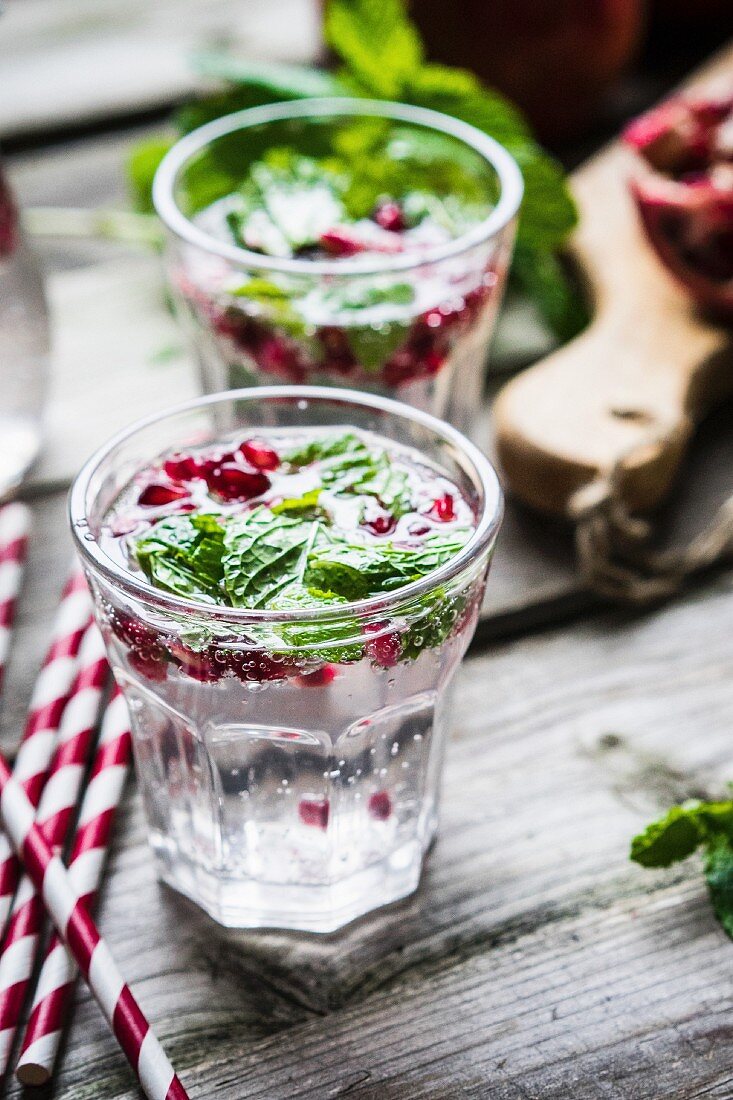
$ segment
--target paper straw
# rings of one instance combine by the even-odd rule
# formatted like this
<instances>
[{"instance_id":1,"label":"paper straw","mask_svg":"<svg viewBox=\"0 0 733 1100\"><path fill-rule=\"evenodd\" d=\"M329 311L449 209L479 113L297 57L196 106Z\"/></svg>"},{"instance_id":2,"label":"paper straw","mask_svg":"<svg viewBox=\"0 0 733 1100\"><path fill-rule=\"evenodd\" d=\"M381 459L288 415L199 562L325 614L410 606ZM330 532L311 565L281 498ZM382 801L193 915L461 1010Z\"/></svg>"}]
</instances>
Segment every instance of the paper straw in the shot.
<instances>
[{"instance_id":1,"label":"paper straw","mask_svg":"<svg viewBox=\"0 0 733 1100\"><path fill-rule=\"evenodd\" d=\"M127 705L116 687L106 710L89 782L84 794L68 869L76 897L92 913L101 880L116 809L121 799L129 768L131 753L131 738ZM50 941L40 973L16 1071L17 1080L26 1085L43 1085L51 1078L63 1030L69 1019L77 973L75 963L56 932Z\"/></svg>"},{"instance_id":2,"label":"paper straw","mask_svg":"<svg viewBox=\"0 0 733 1100\"><path fill-rule=\"evenodd\" d=\"M88 588L82 573L75 569L65 586L53 626L51 642L35 684L20 746L15 760L14 777L20 783L33 806L37 806L45 783L55 747L59 723L72 689L78 666L78 653L83 635L91 620L92 608ZM20 874L20 866L7 837L0 833L0 937L6 928Z\"/></svg>"},{"instance_id":3,"label":"paper straw","mask_svg":"<svg viewBox=\"0 0 733 1100\"><path fill-rule=\"evenodd\" d=\"M57 929L70 951L137 1077L149 1100L188 1100L188 1096L132 994L118 970L110 951L83 903L77 899L69 874L60 858L54 855L41 830L34 822L34 809L20 785L13 779L5 759L0 754L0 818L40 895Z\"/></svg>"},{"instance_id":4,"label":"paper straw","mask_svg":"<svg viewBox=\"0 0 733 1100\"><path fill-rule=\"evenodd\" d=\"M30 527L30 511L24 504L12 503L0 508L0 690L3 685L18 596L21 588Z\"/></svg>"},{"instance_id":5,"label":"paper straw","mask_svg":"<svg viewBox=\"0 0 733 1100\"><path fill-rule=\"evenodd\" d=\"M103 642L96 624L90 624L84 635L79 653L79 671L59 728L58 742L46 785L40 799L35 820L51 848L62 848L67 841L73 821L98 719L102 696L109 673ZM45 916L43 903L28 876L24 875L17 890L0 959L0 1076L7 1067L40 944Z\"/></svg>"}]
</instances>

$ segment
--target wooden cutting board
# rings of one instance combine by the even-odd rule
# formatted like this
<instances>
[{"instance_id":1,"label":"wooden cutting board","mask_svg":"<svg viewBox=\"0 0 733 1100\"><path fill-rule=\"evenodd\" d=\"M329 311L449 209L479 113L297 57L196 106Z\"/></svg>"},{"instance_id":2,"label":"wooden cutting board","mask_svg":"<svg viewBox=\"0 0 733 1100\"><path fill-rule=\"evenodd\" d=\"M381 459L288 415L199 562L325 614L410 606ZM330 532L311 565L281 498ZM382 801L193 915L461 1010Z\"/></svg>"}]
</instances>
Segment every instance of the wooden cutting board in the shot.
<instances>
[{"instance_id":1,"label":"wooden cutting board","mask_svg":"<svg viewBox=\"0 0 733 1100\"><path fill-rule=\"evenodd\" d=\"M574 493L606 475L624 459L623 497L630 510L647 510L660 503L671 488L696 425L711 407L733 392L733 331L704 320L663 268L645 239L627 185L634 157L617 140L572 175L571 185L581 213L571 252L591 297L593 321L579 337L512 380L498 394L493 413L498 458L509 490L526 503L545 512L566 515ZM684 87L697 90L733 81L733 48L731 44Z\"/></svg>"}]
</instances>

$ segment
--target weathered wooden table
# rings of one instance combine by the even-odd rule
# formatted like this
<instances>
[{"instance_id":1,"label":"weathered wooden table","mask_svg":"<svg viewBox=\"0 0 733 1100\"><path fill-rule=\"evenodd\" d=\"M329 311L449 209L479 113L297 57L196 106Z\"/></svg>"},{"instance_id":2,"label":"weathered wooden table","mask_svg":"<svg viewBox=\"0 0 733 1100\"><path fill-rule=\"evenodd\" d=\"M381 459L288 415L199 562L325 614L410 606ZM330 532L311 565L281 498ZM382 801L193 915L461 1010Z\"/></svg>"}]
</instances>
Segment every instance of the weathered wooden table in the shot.
<instances>
[{"instance_id":1,"label":"weathered wooden table","mask_svg":"<svg viewBox=\"0 0 733 1100\"><path fill-rule=\"evenodd\" d=\"M460 675L453 737L447 756L441 833L417 896L331 937L224 932L154 880L138 798L131 784L119 823L99 916L104 932L193 1098L288 1100L292 1098L563 1100L608 1097L624 1100L733 1097L733 947L715 922L695 867L650 874L627 862L629 838L648 817L687 794L720 792L733 774L732 575L714 574L665 609L634 615L601 607L578 588L568 533L510 507L480 632ZM44 243L57 333L47 449L29 489L36 526L18 636L3 704L2 745L13 748L70 551L64 516L65 487L81 459L112 430L147 410L195 392L195 381L174 326L162 307L156 261L118 247ZM121 194L120 159L137 130L63 143L12 158L12 176L25 205L113 203ZM87 992L82 987L53 1095L61 1100L114 1100L138 1095L129 1070ZM733 444L730 407L705 427L667 522L673 535L696 525L730 489Z\"/></svg>"}]
</instances>

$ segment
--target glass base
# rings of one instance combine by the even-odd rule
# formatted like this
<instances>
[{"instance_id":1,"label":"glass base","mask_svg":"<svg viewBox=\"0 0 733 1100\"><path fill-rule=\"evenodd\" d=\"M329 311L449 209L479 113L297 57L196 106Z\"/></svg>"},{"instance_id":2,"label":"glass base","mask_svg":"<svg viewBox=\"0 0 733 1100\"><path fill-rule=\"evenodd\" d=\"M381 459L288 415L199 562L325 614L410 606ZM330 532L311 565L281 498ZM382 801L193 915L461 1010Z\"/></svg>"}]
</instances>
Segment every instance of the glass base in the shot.
<instances>
[{"instance_id":1,"label":"glass base","mask_svg":"<svg viewBox=\"0 0 733 1100\"><path fill-rule=\"evenodd\" d=\"M228 928L267 928L319 933L331 933L371 911L407 897L418 888L425 850L414 840L393 851L388 858L334 883L293 885L241 879L216 875L174 853L167 843L151 838L159 877L163 882L190 899L221 925Z\"/></svg>"}]
</instances>

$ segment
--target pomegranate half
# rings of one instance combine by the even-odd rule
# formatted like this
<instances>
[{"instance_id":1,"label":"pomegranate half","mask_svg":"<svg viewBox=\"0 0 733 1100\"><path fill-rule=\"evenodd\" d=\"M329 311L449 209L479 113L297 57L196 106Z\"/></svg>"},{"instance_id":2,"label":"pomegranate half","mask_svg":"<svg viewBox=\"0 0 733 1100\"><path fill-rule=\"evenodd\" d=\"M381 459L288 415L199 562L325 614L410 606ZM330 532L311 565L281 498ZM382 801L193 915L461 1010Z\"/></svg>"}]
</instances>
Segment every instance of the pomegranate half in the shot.
<instances>
[{"instance_id":1,"label":"pomegranate half","mask_svg":"<svg viewBox=\"0 0 733 1100\"><path fill-rule=\"evenodd\" d=\"M644 160L645 168L631 183L631 189L649 240L663 263L702 308L722 318L733 319L733 93L714 99L673 99L634 121L625 131L624 140Z\"/></svg>"}]
</instances>

